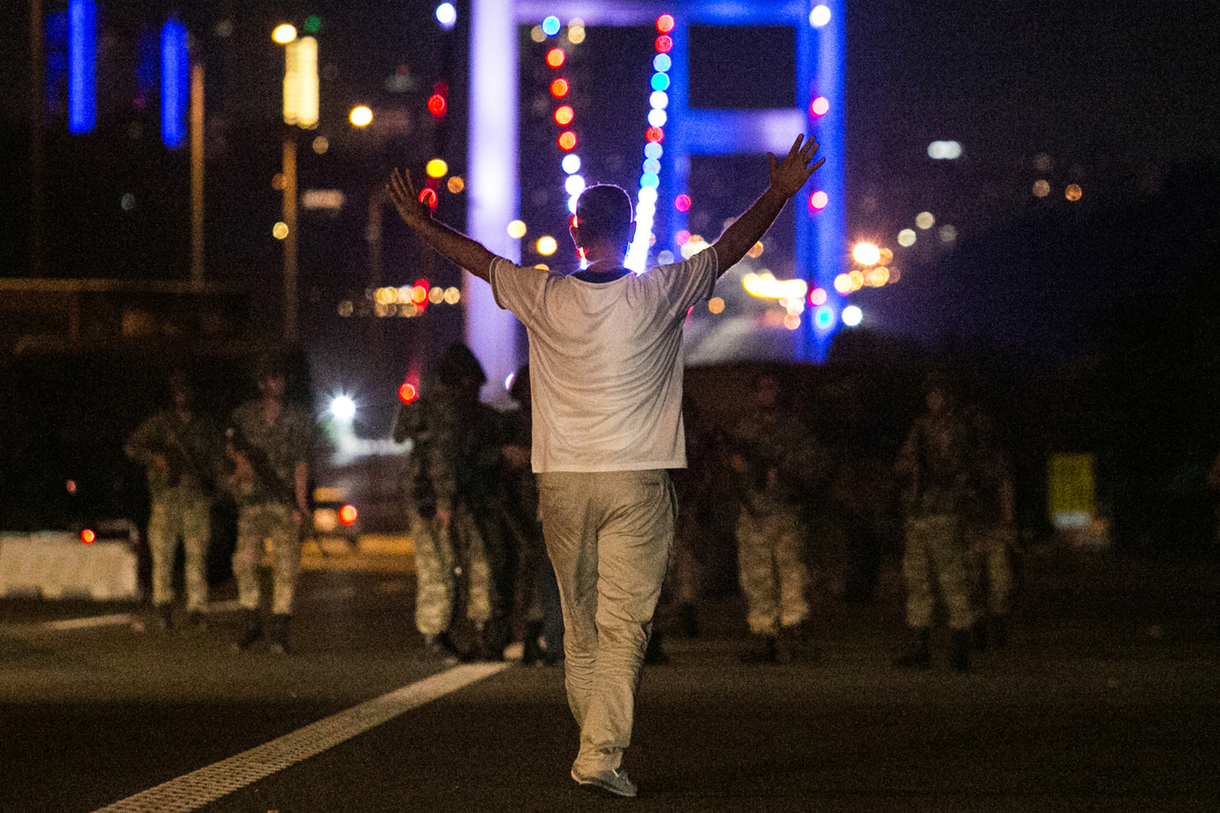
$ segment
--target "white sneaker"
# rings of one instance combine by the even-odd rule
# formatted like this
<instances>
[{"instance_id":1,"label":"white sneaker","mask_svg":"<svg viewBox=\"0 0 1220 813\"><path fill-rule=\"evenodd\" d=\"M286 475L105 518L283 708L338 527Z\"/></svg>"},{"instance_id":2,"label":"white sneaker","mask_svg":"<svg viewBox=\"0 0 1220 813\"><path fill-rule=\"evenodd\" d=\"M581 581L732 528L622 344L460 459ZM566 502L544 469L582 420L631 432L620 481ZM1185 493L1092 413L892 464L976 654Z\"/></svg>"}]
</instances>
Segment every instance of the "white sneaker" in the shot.
<instances>
[{"instance_id":1,"label":"white sneaker","mask_svg":"<svg viewBox=\"0 0 1220 813\"><path fill-rule=\"evenodd\" d=\"M572 778L583 788L606 793L616 796L632 798L637 796L638 788L627 776L626 772L621 770L604 770L588 776L582 776L573 768L571 774Z\"/></svg>"}]
</instances>

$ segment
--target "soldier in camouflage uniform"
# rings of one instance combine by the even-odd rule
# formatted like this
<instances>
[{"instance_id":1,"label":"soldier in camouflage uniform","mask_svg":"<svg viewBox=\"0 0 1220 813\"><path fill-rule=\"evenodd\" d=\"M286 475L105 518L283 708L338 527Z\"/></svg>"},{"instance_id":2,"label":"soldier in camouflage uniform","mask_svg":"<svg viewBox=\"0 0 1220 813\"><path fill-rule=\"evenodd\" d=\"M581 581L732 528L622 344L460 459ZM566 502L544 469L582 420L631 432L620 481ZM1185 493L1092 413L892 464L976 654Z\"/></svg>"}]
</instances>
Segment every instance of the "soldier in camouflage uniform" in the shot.
<instances>
[{"instance_id":1,"label":"soldier in camouflage uniform","mask_svg":"<svg viewBox=\"0 0 1220 813\"><path fill-rule=\"evenodd\" d=\"M181 537L185 556L186 606L191 626L203 627L208 598L207 557L211 531L211 509L223 459L223 442L217 427L194 409L192 388L184 375L177 373L170 378L171 406L156 413L141 424L125 445L126 456L146 469L151 508L148 529L148 540L152 563L152 599L162 629L171 629L174 594L172 579L178 543Z\"/></svg>"},{"instance_id":2,"label":"soldier in camouflage uniform","mask_svg":"<svg viewBox=\"0 0 1220 813\"><path fill-rule=\"evenodd\" d=\"M300 533L303 523L309 521L308 486L314 434L313 420L309 414L285 401L285 375L279 360L270 359L260 362L257 378L260 397L238 407L233 413L228 434L228 453L235 466L229 483L239 507L237 546L232 559L242 615L241 633L236 647L247 650L263 635L260 614L261 595L259 567L262 560L265 540L271 540L273 575L273 602L268 637L273 654L288 653L288 629L300 563Z\"/></svg>"},{"instance_id":3,"label":"soldier in camouflage uniform","mask_svg":"<svg viewBox=\"0 0 1220 813\"><path fill-rule=\"evenodd\" d=\"M465 580L467 617L475 625L477 636L475 658L495 661L503 658L504 607L499 601L495 583L503 565L503 548L493 521L493 498L503 442L498 412L478 402L479 387L487 380L482 367L466 345L456 344L447 349L438 364L438 385L427 395L401 408L393 434L396 442L413 441L408 470L410 493L408 516L414 546L418 587L415 619L429 657L452 662L460 657L449 634L459 575Z\"/></svg>"},{"instance_id":4,"label":"soldier in camouflage uniform","mask_svg":"<svg viewBox=\"0 0 1220 813\"><path fill-rule=\"evenodd\" d=\"M904 487L903 502L906 516L903 573L907 590L907 622L914 638L910 649L895 661L901 667L928 668L930 664L930 628L938 592L946 606L951 634L951 667L962 672L969 670L972 627L975 615L973 604L974 570L968 551L964 524L974 498L976 444L969 421L959 412L946 377L930 376L925 388L926 411L914 423L896 460L895 473Z\"/></svg>"},{"instance_id":5,"label":"soldier in camouflage uniform","mask_svg":"<svg viewBox=\"0 0 1220 813\"><path fill-rule=\"evenodd\" d=\"M737 526L740 583L747 600L747 618L752 643L744 658L748 662L783 662L811 654L807 634L809 572L805 556L805 530L798 499L818 467L815 441L807 428L779 404L780 390L777 378L764 373L755 380L756 399L759 409L745 418L733 433L730 465L740 478L739 490L742 504Z\"/></svg>"},{"instance_id":6,"label":"soldier in camouflage uniform","mask_svg":"<svg viewBox=\"0 0 1220 813\"><path fill-rule=\"evenodd\" d=\"M977 584L981 590L974 630L974 643L977 650L1004 647L1007 639L1007 623L1013 579L1009 555L1016 542L1014 483L1008 459L1001 446L994 421L982 411L976 408L970 410L978 458L978 473L977 494L967 530L970 552L975 564Z\"/></svg>"}]
</instances>

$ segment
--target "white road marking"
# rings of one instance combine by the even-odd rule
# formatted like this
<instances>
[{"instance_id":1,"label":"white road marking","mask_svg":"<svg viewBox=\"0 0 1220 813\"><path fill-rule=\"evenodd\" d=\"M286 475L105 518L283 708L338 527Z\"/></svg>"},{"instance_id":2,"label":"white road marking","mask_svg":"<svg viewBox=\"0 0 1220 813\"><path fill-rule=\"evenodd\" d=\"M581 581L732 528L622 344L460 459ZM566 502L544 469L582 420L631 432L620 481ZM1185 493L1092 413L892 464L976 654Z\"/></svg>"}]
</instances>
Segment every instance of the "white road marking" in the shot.
<instances>
[{"instance_id":1,"label":"white road marking","mask_svg":"<svg viewBox=\"0 0 1220 813\"><path fill-rule=\"evenodd\" d=\"M272 741L104 807L94 813L187 813L355 737L399 715L508 668L508 662L461 665L361 704Z\"/></svg>"},{"instance_id":2,"label":"white road marking","mask_svg":"<svg viewBox=\"0 0 1220 813\"><path fill-rule=\"evenodd\" d=\"M54 631L64 631L106 626L129 625L136 619L132 614L112 614L114 615L97 616L45 622L40 625L43 629Z\"/></svg>"}]
</instances>

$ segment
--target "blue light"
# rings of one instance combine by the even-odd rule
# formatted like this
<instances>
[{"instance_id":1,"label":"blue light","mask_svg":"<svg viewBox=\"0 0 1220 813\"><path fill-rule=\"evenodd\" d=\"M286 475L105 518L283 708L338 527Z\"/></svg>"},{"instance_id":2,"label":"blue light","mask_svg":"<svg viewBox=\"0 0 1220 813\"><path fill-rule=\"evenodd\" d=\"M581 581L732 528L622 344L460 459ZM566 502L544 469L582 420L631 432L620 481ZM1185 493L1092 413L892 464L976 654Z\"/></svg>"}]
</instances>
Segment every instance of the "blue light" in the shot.
<instances>
[{"instance_id":1,"label":"blue light","mask_svg":"<svg viewBox=\"0 0 1220 813\"><path fill-rule=\"evenodd\" d=\"M543 32L548 36L553 36L557 34L561 27L561 22L556 16L549 16L543 20L541 25Z\"/></svg>"},{"instance_id":2,"label":"blue light","mask_svg":"<svg viewBox=\"0 0 1220 813\"><path fill-rule=\"evenodd\" d=\"M645 156L649 158L658 159L663 155L663 149L660 143L651 142L645 145L644 152Z\"/></svg>"},{"instance_id":3,"label":"blue light","mask_svg":"<svg viewBox=\"0 0 1220 813\"><path fill-rule=\"evenodd\" d=\"M640 183L641 187L659 187L659 178L656 173L646 172L641 175Z\"/></svg>"},{"instance_id":4,"label":"blue light","mask_svg":"<svg viewBox=\"0 0 1220 813\"><path fill-rule=\"evenodd\" d=\"M648 158L643 163L642 167L644 171L656 174L659 174L661 167L659 160L652 158Z\"/></svg>"},{"instance_id":5,"label":"blue light","mask_svg":"<svg viewBox=\"0 0 1220 813\"><path fill-rule=\"evenodd\" d=\"M672 60L668 54L658 54L653 61L654 70L658 72L667 72L672 66Z\"/></svg>"},{"instance_id":6,"label":"blue light","mask_svg":"<svg viewBox=\"0 0 1220 813\"><path fill-rule=\"evenodd\" d=\"M651 83L651 87L656 91L665 91L669 86L670 80L667 74L663 73L656 73L652 76Z\"/></svg>"},{"instance_id":7,"label":"blue light","mask_svg":"<svg viewBox=\"0 0 1220 813\"><path fill-rule=\"evenodd\" d=\"M822 305L815 312L815 323L818 329L824 330L828 330L834 325L836 317L833 309L828 305Z\"/></svg>"},{"instance_id":8,"label":"blue light","mask_svg":"<svg viewBox=\"0 0 1220 813\"><path fill-rule=\"evenodd\" d=\"M177 20L170 20L163 26L161 34L161 130L163 143L172 150L182 146L186 139L186 118L188 102L189 74L189 59L187 51L187 32L185 26Z\"/></svg>"},{"instance_id":9,"label":"blue light","mask_svg":"<svg viewBox=\"0 0 1220 813\"><path fill-rule=\"evenodd\" d=\"M96 123L96 8L94 0L69 0L68 14L69 26L68 61L69 65L68 80L69 131L74 134L92 133Z\"/></svg>"}]
</instances>

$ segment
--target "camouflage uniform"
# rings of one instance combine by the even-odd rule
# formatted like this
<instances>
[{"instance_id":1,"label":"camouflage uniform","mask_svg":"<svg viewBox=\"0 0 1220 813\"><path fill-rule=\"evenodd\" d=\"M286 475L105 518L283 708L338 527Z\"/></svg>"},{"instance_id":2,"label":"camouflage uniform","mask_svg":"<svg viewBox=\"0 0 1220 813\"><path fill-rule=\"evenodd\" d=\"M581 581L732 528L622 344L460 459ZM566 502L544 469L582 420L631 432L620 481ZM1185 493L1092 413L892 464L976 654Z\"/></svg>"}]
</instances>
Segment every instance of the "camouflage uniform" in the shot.
<instances>
[{"instance_id":1,"label":"camouflage uniform","mask_svg":"<svg viewBox=\"0 0 1220 813\"><path fill-rule=\"evenodd\" d=\"M258 610L261 600L259 571L265 540L270 539L273 559L273 613L282 616L291 614L300 561L300 543L294 518L295 500L287 494L295 487L295 471L298 464L310 462L312 453L314 428L310 415L291 405L285 403L277 420L269 426L265 421L262 401L255 400L238 407L232 415L231 424L249 445L264 455L279 483L269 483L257 477L234 482L234 495L239 506L238 537L232 561L239 594L239 603L243 610Z\"/></svg>"},{"instance_id":2,"label":"camouflage uniform","mask_svg":"<svg viewBox=\"0 0 1220 813\"><path fill-rule=\"evenodd\" d=\"M493 492L501 448L499 413L483 404L475 404L473 411L458 409L452 390L439 384L431 394L401 408L393 435L400 442L409 438L414 442L410 457L408 475L411 493L408 508L410 530L414 544L418 587L415 619L418 630L426 636L436 636L449 630L457 590L456 569L466 578L466 617L481 627L502 611L496 596L493 568L499 565L502 552L499 536L491 524Z\"/></svg>"},{"instance_id":3,"label":"camouflage uniform","mask_svg":"<svg viewBox=\"0 0 1220 813\"><path fill-rule=\"evenodd\" d=\"M207 555L210 542L213 490L220 472L223 456L221 435L213 424L196 414L185 425L173 410L165 409L148 418L132 435L124 447L127 457L146 468L151 507L148 529L148 540L152 563L152 598L154 605L167 608L174 598L172 578L178 542L181 537L185 556L186 608L191 613L203 612L208 600ZM167 462L164 468L156 463L158 456Z\"/></svg>"},{"instance_id":4,"label":"camouflage uniform","mask_svg":"<svg viewBox=\"0 0 1220 813\"><path fill-rule=\"evenodd\" d=\"M974 561L977 583L984 591L978 608L986 615L980 616L980 623L989 618L998 631L995 644L1003 644L1002 625L1009 611L1009 599L1013 582L1009 553L1015 542L1015 534L1012 478L1008 461L998 442L993 421L979 410L974 410L971 417L978 450L977 487L967 533L971 557ZM976 645L985 649L987 639L985 622L976 627Z\"/></svg>"},{"instance_id":5,"label":"camouflage uniform","mask_svg":"<svg viewBox=\"0 0 1220 813\"><path fill-rule=\"evenodd\" d=\"M906 610L908 625L916 629L928 629L931 624L936 594L940 594L947 608L949 625L952 630L968 630L974 622L972 595L975 578L967 547L963 513L973 497L972 474L974 446L969 424L951 410L937 416L925 415L916 420L899 454L895 472L909 484L904 494L906 544L903 561L903 572L908 593Z\"/></svg>"},{"instance_id":6,"label":"camouflage uniform","mask_svg":"<svg viewBox=\"0 0 1220 813\"><path fill-rule=\"evenodd\" d=\"M810 614L806 594L810 576L804 556L804 525L797 500L799 488L810 472L816 451L812 436L804 425L784 413L776 412L765 418L754 417L740 424L733 436L734 445L750 467L740 486L742 506L737 525L740 582L748 603L747 622L752 634L774 636L783 628L790 628L803 623Z\"/></svg>"}]
</instances>

